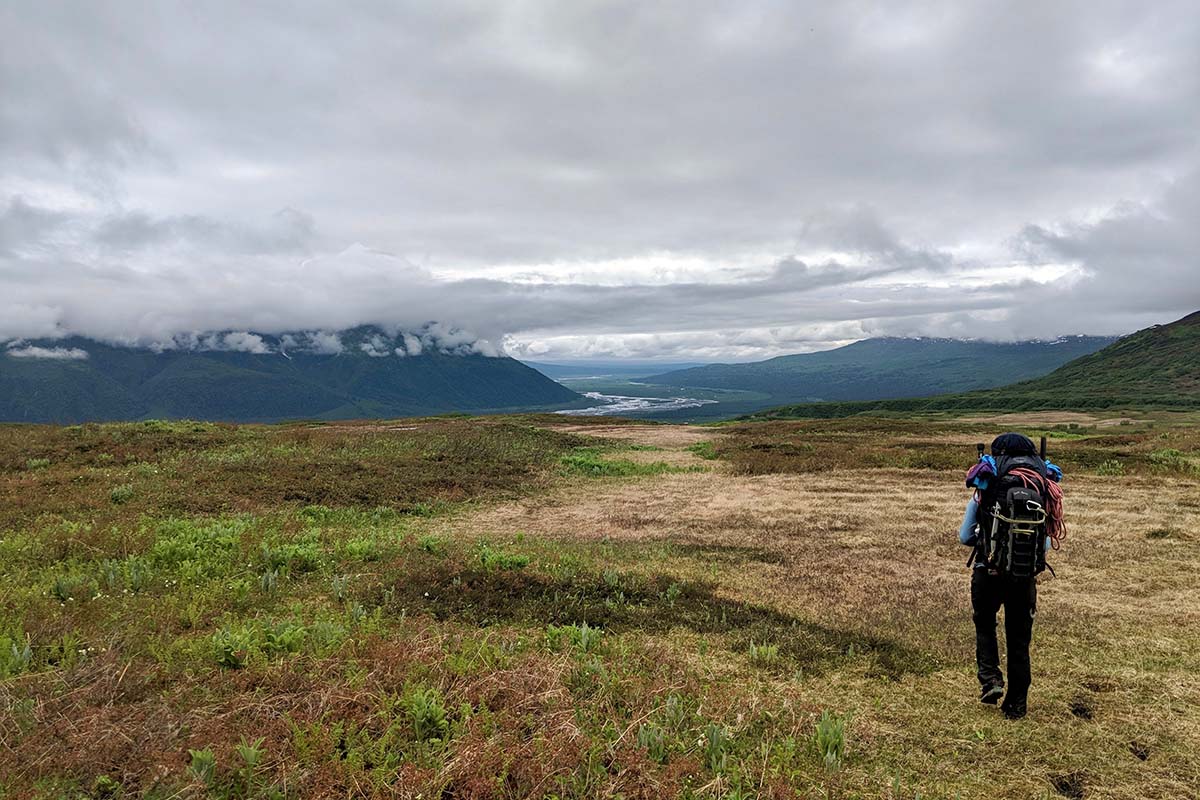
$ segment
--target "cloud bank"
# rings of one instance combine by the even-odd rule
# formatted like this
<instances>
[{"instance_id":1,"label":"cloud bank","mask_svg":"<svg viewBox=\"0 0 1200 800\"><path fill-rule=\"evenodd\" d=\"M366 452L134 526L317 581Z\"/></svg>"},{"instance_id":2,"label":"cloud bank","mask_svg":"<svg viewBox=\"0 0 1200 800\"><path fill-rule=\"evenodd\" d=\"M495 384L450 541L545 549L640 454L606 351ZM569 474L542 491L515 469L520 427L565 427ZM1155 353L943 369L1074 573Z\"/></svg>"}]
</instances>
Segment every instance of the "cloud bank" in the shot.
<instances>
[{"instance_id":1,"label":"cloud bank","mask_svg":"<svg viewBox=\"0 0 1200 800\"><path fill-rule=\"evenodd\" d=\"M364 323L410 333L377 352L398 357L430 347L500 347L522 357L746 359L821 348L873 335L972 336L1003 339L1125 332L1200 308L1200 49L1200 23L1188 4L1069 3L1015 8L988 3L797 6L750 2L722 7L684 3L382 4L297 8L284 17L265 3L211 4L139 14L120 3L14 3L0 15L0 341L84 334L106 340L257 351L256 336L309 330L291 347L334 354L344 345L332 333Z\"/></svg>"},{"instance_id":2,"label":"cloud bank","mask_svg":"<svg viewBox=\"0 0 1200 800\"><path fill-rule=\"evenodd\" d=\"M14 358L52 360L85 360L90 356L84 349L75 348L54 347L50 348L14 343L14 346L6 347L4 354Z\"/></svg>"}]
</instances>

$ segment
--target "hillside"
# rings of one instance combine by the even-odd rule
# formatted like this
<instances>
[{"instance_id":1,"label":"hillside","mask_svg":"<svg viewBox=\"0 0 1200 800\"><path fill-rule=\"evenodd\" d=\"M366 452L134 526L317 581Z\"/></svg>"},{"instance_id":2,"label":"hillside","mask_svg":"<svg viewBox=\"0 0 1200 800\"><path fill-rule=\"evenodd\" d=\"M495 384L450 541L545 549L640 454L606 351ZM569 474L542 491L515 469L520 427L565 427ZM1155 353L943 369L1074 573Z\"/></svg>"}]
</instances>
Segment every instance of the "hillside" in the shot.
<instances>
[{"instance_id":1,"label":"hillside","mask_svg":"<svg viewBox=\"0 0 1200 800\"><path fill-rule=\"evenodd\" d=\"M0 352L0 421L72 423L87 421L177 418L247 422L307 418L363 418L553 406L574 401L578 395L512 358L483 355L461 345L445 346L425 335L425 345L413 334L392 336L373 328L360 328L338 334L335 347L325 333L319 344L329 352L316 351L306 333L230 340L252 350L231 350L222 335L200 337L196 347L158 350L116 346L78 337L63 340L13 343Z\"/></svg>"},{"instance_id":2,"label":"hillside","mask_svg":"<svg viewBox=\"0 0 1200 800\"><path fill-rule=\"evenodd\" d=\"M650 376L642 381L660 385L740 390L768 394L775 402L871 400L932 395L986 388L1043 375L1080 356L1089 354L1111 343L1113 338L1077 336L1047 342L1033 341L1006 343L944 339L879 338L866 340L829 351L785 356L748 364L718 364Z\"/></svg>"},{"instance_id":3,"label":"hillside","mask_svg":"<svg viewBox=\"0 0 1200 800\"><path fill-rule=\"evenodd\" d=\"M1154 326L1125 337L1094 353L1082 356L1041 377L987 390L930 397L913 397L875 402L802 404L773 409L754 415L765 417L831 417L874 411L1010 410L1124 408L1194 408L1200 406L1200 311L1169 324Z\"/></svg>"}]
</instances>

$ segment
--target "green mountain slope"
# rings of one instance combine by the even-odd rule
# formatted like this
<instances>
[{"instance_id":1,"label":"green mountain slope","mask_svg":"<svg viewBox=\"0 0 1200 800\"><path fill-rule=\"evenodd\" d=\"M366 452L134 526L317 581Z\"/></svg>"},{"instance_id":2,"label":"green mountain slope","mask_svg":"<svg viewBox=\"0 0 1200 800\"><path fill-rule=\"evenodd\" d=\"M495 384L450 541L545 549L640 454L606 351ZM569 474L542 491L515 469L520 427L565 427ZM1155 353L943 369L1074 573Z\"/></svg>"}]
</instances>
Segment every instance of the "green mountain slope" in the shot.
<instances>
[{"instance_id":1,"label":"green mountain slope","mask_svg":"<svg viewBox=\"0 0 1200 800\"><path fill-rule=\"evenodd\" d=\"M921 398L917 397L870 402L800 404L773 409L755 414L762 417L832 417L874 411L906 411L988 410L1009 411L1050 409L1143 408L1200 408L1200 311L1172 323L1152 327L1130 335L1094 353L1076 359L1041 377L981 391Z\"/></svg>"},{"instance_id":2,"label":"green mountain slope","mask_svg":"<svg viewBox=\"0 0 1200 800\"><path fill-rule=\"evenodd\" d=\"M0 421L70 423L98 420L129 420L156 417L248 422L306 418L350 418L389 417L463 411L544 408L578 401L577 394L511 358L486 356L458 347L448 352L433 345L402 356L404 340L370 327L341 333L342 352L323 354L288 346L288 338L262 336L267 352L178 349L157 352L143 348L121 347L77 337L58 341L28 342L0 349ZM60 353L75 350L87 353L81 358L18 357L13 354L32 347ZM370 354L361 345L369 341L385 347Z\"/></svg>"},{"instance_id":3,"label":"green mountain slope","mask_svg":"<svg viewBox=\"0 0 1200 800\"><path fill-rule=\"evenodd\" d=\"M1110 338L1078 336L1047 342L1000 343L943 339L911 339L889 338L869 339L829 351L779 357L760 362L744 364L718 364L646 377L643 382L669 386L729 389L766 393L777 403L804 400L869 400L930 395L991 387L1042 375L1080 356L1093 352L1114 341Z\"/></svg>"}]
</instances>

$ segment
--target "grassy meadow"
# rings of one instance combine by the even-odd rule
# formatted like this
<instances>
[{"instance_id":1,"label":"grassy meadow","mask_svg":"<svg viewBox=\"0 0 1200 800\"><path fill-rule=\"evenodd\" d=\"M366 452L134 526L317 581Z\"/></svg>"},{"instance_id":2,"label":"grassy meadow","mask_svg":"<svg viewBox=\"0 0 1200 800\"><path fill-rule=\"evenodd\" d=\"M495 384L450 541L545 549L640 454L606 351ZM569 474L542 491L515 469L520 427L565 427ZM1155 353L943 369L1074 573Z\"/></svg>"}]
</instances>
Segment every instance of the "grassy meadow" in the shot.
<instances>
[{"instance_id":1,"label":"grassy meadow","mask_svg":"<svg viewBox=\"0 0 1200 800\"><path fill-rule=\"evenodd\" d=\"M852 418L690 427L532 416L253 426L155 422L65 427L0 425L0 798L307 798L311 797L582 798L1174 798L1198 796L1200 765L1200 418L1163 413L1137 418L1060 413L988 418ZM1011 428L1051 436L1051 457L1065 469L1068 537L1040 588L1029 717L1015 724L977 701L965 551L956 540L975 443Z\"/></svg>"}]
</instances>

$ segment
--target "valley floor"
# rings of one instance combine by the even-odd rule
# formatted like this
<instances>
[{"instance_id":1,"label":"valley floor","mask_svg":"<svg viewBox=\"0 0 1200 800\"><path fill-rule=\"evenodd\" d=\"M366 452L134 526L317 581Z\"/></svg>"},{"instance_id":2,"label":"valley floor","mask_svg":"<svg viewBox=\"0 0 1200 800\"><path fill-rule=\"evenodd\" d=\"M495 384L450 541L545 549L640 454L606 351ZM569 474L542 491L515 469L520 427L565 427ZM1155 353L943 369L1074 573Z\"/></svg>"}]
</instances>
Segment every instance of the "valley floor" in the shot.
<instances>
[{"instance_id":1,"label":"valley floor","mask_svg":"<svg viewBox=\"0 0 1200 800\"><path fill-rule=\"evenodd\" d=\"M965 551L954 538L967 495L960 478L980 441L1022 420L844 420L692 427L535 417L241 428L182 423L0 430L0 796L25 797L394 797L1192 797L1200 780L1200 430L1188 421L1072 418L1024 420L1051 435L1051 455L1067 472L1068 539L1040 587L1029 718L1013 724L977 701ZM823 715L827 731L844 725L840 748L814 735Z\"/></svg>"}]
</instances>

